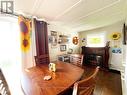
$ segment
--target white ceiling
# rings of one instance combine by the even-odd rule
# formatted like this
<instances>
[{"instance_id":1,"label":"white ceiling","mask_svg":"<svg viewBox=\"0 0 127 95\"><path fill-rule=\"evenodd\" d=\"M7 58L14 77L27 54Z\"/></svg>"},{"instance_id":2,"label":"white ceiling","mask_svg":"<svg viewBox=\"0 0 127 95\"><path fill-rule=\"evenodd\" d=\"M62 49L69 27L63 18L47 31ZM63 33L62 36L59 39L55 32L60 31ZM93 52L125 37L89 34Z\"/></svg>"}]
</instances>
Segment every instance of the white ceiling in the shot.
<instances>
[{"instance_id":1,"label":"white ceiling","mask_svg":"<svg viewBox=\"0 0 127 95\"><path fill-rule=\"evenodd\" d=\"M67 27L74 30L75 31L82 31L91 29L104 26L107 25L112 24L119 21L124 21L127 16L125 12L127 12L127 1L125 0L14 0L14 6L15 12L22 12L26 14L33 15L43 18L50 23L52 23L57 24L62 26Z\"/></svg>"}]
</instances>

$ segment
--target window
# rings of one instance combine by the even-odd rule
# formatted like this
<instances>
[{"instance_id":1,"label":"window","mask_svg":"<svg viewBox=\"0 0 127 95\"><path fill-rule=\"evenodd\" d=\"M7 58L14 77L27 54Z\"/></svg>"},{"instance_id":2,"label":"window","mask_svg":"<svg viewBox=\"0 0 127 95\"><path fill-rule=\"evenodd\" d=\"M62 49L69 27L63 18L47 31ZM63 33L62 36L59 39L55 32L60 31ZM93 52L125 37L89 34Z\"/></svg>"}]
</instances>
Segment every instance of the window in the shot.
<instances>
[{"instance_id":1,"label":"window","mask_svg":"<svg viewBox=\"0 0 127 95\"><path fill-rule=\"evenodd\" d=\"M88 35L87 36L87 47L104 47L105 45L105 35L103 34L90 34Z\"/></svg>"}]
</instances>

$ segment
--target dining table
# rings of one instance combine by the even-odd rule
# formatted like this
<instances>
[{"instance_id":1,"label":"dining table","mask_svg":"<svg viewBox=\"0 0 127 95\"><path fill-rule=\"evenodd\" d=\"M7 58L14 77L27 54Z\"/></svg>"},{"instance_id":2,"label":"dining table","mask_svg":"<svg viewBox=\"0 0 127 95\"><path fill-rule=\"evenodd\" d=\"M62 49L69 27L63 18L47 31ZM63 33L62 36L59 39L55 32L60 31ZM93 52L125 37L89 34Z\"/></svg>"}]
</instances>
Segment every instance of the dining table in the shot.
<instances>
[{"instance_id":1,"label":"dining table","mask_svg":"<svg viewBox=\"0 0 127 95\"><path fill-rule=\"evenodd\" d=\"M36 66L22 70L21 77L21 86L25 95L60 95L65 92L70 88L74 86L73 85L76 81L80 80L80 79L84 72L84 69L75 65L73 65L73 64L60 61L53 62L56 64L56 71L54 72L50 71L49 68L49 64L40 64ZM45 75L46 76L51 76L51 79L49 80L44 80Z\"/></svg>"}]
</instances>

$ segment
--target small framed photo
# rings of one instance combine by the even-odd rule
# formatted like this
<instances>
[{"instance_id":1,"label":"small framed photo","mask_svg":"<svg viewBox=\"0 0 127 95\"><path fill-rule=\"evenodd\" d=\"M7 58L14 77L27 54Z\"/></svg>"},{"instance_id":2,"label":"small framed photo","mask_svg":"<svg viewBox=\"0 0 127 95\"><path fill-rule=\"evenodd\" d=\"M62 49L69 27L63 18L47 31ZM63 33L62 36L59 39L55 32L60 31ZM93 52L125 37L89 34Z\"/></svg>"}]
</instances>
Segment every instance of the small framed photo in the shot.
<instances>
[{"instance_id":1,"label":"small framed photo","mask_svg":"<svg viewBox=\"0 0 127 95\"><path fill-rule=\"evenodd\" d=\"M53 37L52 36L48 36L48 43L53 43Z\"/></svg>"},{"instance_id":2,"label":"small framed photo","mask_svg":"<svg viewBox=\"0 0 127 95\"><path fill-rule=\"evenodd\" d=\"M60 45L60 51L66 51L66 45Z\"/></svg>"},{"instance_id":3,"label":"small framed photo","mask_svg":"<svg viewBox=\"0 0 127 95\"><path fill-rule=\"evenodd\" d=\"M56 48L57 46L57 32L55 31L51 31L51 46L52 48Z\"/></svg>"}]
</instances>

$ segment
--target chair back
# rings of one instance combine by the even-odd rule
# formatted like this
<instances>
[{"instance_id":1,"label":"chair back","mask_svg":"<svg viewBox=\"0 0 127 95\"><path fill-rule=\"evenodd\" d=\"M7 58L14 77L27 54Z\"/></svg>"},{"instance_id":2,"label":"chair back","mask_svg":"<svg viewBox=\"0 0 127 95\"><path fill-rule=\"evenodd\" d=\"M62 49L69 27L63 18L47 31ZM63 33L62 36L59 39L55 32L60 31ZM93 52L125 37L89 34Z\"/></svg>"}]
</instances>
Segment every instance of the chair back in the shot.
<instances>
[{"instance_id":1,"label":"chair back","mask_svg":"<svg viewBox=\"0 0 127 95\"><path fill-rule=\"evenodd\" d=\"M84 56L81 54L71 54L70 57L70 63L71 63L78 66L82 67L83 59Z\"/></svg>"},{"instance_id":2,"label":"chair back","mask_svg":"<svg viewBox=\"0 0 127 95\"><path fill-rule=\"evenodd\" d=\"M73 91L73 95L93 95L94 87L95 89L96 80L96 76L99 70L99 66L97 67L96 68L93 74L89 77L75 83L74 86Z\"/></svg>"},{"instance_id":3,"label":"chair back","mask_svg":"<svg viewBox=\"0 0 127 95\"><path fill-rule=\"evenodd\" d=\"M49 60L49 55L47 54L43 54L45 55L35 56L35 59L36 65L41 64L45 64L43 63L49 64L50 63Z\"/></svg>"},{"instance_id":4,"label":"chair back","mask_svg":"<svg viewBox=\"0 0 127 95\"><path fill-rule=\"evenodd\" d=\"M0 95L11 95L8 85L3 74L2 70L0 68Z\"/></svg>"}]
</instances>

